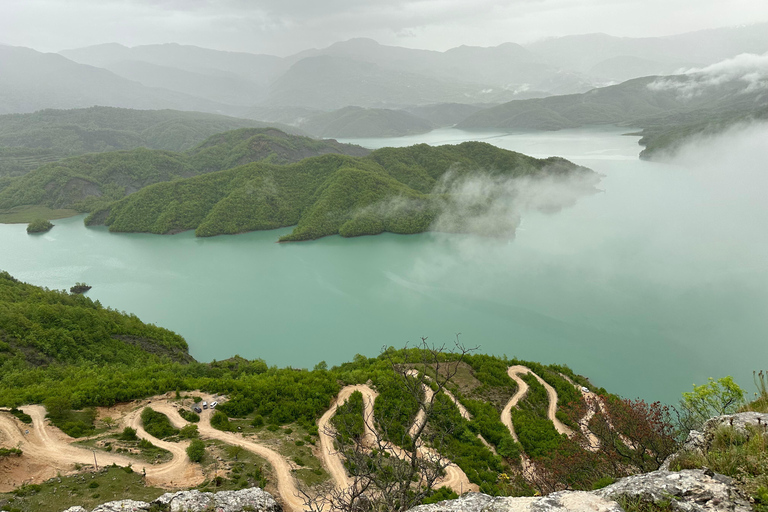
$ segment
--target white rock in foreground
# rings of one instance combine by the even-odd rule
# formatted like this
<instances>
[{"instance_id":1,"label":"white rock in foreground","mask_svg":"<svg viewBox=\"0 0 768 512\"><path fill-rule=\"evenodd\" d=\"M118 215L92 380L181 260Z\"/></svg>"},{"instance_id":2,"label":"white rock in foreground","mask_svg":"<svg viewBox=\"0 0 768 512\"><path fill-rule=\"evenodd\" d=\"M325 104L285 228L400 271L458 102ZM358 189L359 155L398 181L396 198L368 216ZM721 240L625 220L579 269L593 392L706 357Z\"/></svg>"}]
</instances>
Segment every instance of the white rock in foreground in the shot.
<instances>
[{"instance_id":1,"label":"white rock in foreground","mask_svg":"<svg viewBox=\"0 0 768 512\"><path fill-rule=\"evenodd\" d=\"M658 471L624 478L611 485L597 491L588 492L578 491L563 491L540 497L524 497L520 498L492 497L478 493L468 494L458 499L416 507L409 512L625 512L615 500L623 496L629 499L668 504L672 510L684 512L748 512L752 510L748 502L736 487L730 478L698 470L687 470L679 472Z\"/></svg>"},{"instance_id":2,"label":"white rock in foreground","mask_svg":"<svg viewBox=\"0 0 768 512\"><path fill-rule=\"evenodd\" d=\"M282 508L270 494L259 488L255 487L236 491L222 491L214 494L209 492L201 492L196 490L171 493L166 493L150 503L131 500L125 500L106 503L96 507L90 512L141 512L148 511L153 507L172 512L205 512L213 510L217 512L239 512L246 510L257 512L282 512ZM82 507L74 506L63 512L88 512Z\"/></svg>"}]
</instances>

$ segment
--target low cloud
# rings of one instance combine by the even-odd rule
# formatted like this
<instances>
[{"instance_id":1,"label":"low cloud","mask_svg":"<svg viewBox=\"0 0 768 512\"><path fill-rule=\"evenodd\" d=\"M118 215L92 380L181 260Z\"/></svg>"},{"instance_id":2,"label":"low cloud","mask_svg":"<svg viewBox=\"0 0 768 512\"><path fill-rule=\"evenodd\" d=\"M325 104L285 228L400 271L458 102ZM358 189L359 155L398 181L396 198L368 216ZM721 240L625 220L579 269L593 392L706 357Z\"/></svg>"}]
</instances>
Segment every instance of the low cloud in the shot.
<instances>
[{"instance_id":1,"label":"low cloud","mask_svg":"<svg viewBox=\"0 0 768 512\"><path fill-rule=\"evenodd\" d=\"M649 84L648 88L655 91L677 90L682 97L691 98L699 95L707 89L719 87L728 84L735 84L741 86L741 92L752 92L760 90L768 90L768 52L761 55L755 54L744 54L701 68L694 68L678 71L683 78L675 77L661 78Z\"/></svg>"},{"instance_id":2,"label":"low cloud","mask_svg":"<svg viewBox=\"0 0 768 512\"><path fill-rule=\"evenodd\" d=\"M441 212L432 225L433 231L477 234L481 235L512 238L519 226L525 213L533 211L555 213L574 205L579 198L597 191L595 186L600 176L590 173L579 173L566 176L546 174L542 177L530 178L512 178L484 173L476 173L471 176L448 173L434 190Z\"/></svg>"}]
</instances>

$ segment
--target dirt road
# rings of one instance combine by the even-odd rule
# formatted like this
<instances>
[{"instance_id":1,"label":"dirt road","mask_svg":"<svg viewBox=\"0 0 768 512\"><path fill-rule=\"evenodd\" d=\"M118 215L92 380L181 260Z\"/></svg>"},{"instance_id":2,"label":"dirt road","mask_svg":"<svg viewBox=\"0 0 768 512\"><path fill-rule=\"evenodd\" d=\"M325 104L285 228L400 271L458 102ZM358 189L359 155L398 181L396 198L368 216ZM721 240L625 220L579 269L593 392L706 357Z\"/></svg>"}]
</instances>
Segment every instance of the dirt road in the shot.
<instances>
[{"instance_id":1,"label":"dirt road","mask_svg":"<svg viewBox=\"0 0 768 512\"><path fill-rule=\"evenodd\" d=\"M32 425L25 425L6 413L0 413L0 430L4 439L3 444L20 448L23 452L23 458L31 462L31 467L45 466L48 470L38 471L33 476L20 469L17 474L12 473L3 475L0 490L17 487L34 476L36 482L55 476L58 472L65 473L73 471L75 464L94 465L94 451L72 444L76 439L69 437L58 429L48 425L45 419L46 409L40 405L24 406L22 410L32 417ZM136 470L146 469L147 480L154 485L167 488L181 488L196 485L194 480L187 479L193 475L174 460L168 463L154 465L142 463L133 458L117 454L96 450L95 454L96 462L101 466L115 464L122 466L132 465Z\"/></svg>"},{"instance_id":2,"label":"dirt road","mask_svg":"<svg viewBox=\"0 0 768 512\"><path fill-rule=\"evenodd\" d=\"M584 448L593 452L597 452L600 448L600 442L596 435L589 429L589 423L593 416L596 414L599 400L599 397L594 393L588 390L585 391L582 386L575 383L568 377L561 373L560 375L580 392L586 403L588 408L586 413L579 422L579 427L587 442Z\"/></svg>"},{"instance_id":3,"label":"dirt road","mask_svg":"<svg viewBox=\"0 0 768 512\"><path fill-rule=\"evenodd\" d=\"M147 482L153 485L171 485L191 487L202 483L205 479L200 465L192 462L188 457L186 451L191 441L181 441L177 443L164 441L154 437L144 430L140 417L143 407L139 407L123 419L123 425L135 429L138 437L147 440L156 446L171 452L173 457L171 461L158 465L146 465ZM168 410L162 410L158 403L147 405L154 410L168 414ZM175 427L180 424L171 420ZM178 419L184 420L175 412Z\"/></svg>"},{"instance_id":4,"label":"dirt road","mask_svg":"<svg viewBox=\"0 0 768 512\"><path fill-rule=\"evenodd\" d=\"M378 394L366 385L345 386L339 393L329 409L324 413L318 421L318 429L323 463L335 482L337 489L345 489L352 485L352 481L348 476L343 464L343 460L340 454L334 448L333 430L330 421L335 414L337 407L345 403L354 392L359 391L363 394L364 419L366 443L371 448L375 442L375 435L373 431L373 405Z\"/></svg>"}]
</instances>

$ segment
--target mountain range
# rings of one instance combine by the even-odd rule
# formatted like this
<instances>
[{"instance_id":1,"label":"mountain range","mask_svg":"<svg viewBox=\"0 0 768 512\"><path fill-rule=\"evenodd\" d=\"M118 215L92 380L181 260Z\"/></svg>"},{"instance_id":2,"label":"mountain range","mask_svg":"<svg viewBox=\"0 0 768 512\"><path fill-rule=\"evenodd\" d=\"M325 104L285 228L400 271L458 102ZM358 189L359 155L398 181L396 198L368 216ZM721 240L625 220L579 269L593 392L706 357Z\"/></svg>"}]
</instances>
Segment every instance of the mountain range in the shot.
<instances>
[{"instance_id":1,"label":"mountain range","mask_svg":"<svg viewBox=\"0 0 768 512\"><path fill-rule=\"evenodd\" d=\"M177 44L163 44L128 47L114 43L67 50L51 55L27 48L0 46L0 113L24 113L46 108L76 108L97 105L147 109L171 108L249 117L264 109L297 109L332 110L350 106L385 108L407 108L438 103L497 104L516 99L585 92L593 88L643 76L669 74L679 69L705 66L744 52L761 53L768 51L768 24L701 31L666 37L642 38L619 38L599 33L555 38L524 45L509 42L495 47L460 46L443 52L382 45L370 39L354 39L284 57L251 53L221 51Z\"/></svg>"}]
</instances>

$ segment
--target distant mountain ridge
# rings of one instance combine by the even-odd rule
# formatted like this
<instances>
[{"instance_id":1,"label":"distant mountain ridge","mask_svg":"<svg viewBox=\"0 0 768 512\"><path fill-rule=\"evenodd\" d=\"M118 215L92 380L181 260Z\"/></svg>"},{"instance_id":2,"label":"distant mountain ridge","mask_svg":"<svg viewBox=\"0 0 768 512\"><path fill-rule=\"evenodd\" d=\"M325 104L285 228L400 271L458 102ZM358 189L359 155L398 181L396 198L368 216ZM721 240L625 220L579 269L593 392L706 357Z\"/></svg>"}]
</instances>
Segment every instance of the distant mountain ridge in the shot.
<instances>
[{"instance_id":1,"label":"distant mountain ridge","mask_svg":"<svg viewBox=\"0 0 768 512\"><path fill-rule=\"evenodd\" d=\"M389 108L451 102L465 103L498 102L557 94L585 92L592 88L643 76L670 74L682 68L707 65L744 52L761 53L768 51L768 22L751 26L722 28L663 37L621 38L599 33L559 37L522 45L510 42L493 47L458 46L443 52L382 45L371 39L359 38L335 43L323 49L309 49L284 58L238 52L225 52L177 44L146 45L129 48L114 43L62 51L62 55L78 62L106 68L121 76L141 83L232 105L293 106L330 110L350 106Z\"/></svg>"}]
</instances>

